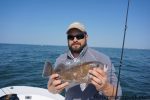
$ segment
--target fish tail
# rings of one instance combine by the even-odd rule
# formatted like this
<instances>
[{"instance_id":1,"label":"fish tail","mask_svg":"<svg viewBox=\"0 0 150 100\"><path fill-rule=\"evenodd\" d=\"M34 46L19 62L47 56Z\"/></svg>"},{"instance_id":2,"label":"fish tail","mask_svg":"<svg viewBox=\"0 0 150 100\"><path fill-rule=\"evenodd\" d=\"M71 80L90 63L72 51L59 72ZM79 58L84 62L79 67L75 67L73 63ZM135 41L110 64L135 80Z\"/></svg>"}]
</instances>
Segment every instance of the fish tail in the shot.
<instances>
[{"instance_id":1,"label":"fish tail","mask_svg":"<svg viewBox=\"0 0 150 100\"><path fill-rule=\"evenodd\" d=\"M43 73L42 76L45 77L50 77L48 76L52 75L53 71L53 69L52 65L50 61L46 61L44 65Z\"/></svg>"}]
</instances>

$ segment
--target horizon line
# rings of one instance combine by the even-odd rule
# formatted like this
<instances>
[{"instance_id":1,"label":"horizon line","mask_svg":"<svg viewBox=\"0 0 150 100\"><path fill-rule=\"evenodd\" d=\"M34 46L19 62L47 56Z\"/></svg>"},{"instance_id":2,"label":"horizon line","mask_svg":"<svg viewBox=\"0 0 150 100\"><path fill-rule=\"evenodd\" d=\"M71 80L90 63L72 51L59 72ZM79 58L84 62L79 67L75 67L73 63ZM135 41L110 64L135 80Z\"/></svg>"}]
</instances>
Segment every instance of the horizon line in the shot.
<instances>
[{"instance_id":1,"label":"horizon line","mask_svg":"<svg viewBox=\"0 0 150 100\"><path fill-rule=\"evenodd\" d=\"M0 44L6 44L19 45L32 45L45 46L60 46L69 47L66 45L61 45L47 44L37 44L23 43L4 43L0 42ZM120 48L118 47L106 47L94 46L90 46L88 47L97 48L108 48L112 49L110 48L114 49L112 48L117 49L122 49L120 46ZM124 49L130 49L143 50L150 50L149 48L131 48L125 47Z\"/></svg>"}]
</instances>

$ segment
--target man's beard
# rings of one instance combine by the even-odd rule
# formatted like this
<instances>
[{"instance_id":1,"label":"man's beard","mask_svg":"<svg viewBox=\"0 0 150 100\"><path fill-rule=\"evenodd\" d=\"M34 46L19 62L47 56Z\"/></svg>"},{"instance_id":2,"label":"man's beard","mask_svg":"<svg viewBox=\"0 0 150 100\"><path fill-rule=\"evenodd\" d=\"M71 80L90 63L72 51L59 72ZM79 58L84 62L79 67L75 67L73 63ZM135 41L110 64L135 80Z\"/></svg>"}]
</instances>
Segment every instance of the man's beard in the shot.
<instances>
[{"instance_id":1,"label":"man's beard","mask_svg":"<svg viewBox=\"0 0 150 100\"><path fill-rule=\"evenodd\" d=\"M72 48L72 44L71 47L69 44L69 48L72 53L80 53L87 44L85 41L84 45L83 45L78 48Z\"/></svg>"}]
</instances>

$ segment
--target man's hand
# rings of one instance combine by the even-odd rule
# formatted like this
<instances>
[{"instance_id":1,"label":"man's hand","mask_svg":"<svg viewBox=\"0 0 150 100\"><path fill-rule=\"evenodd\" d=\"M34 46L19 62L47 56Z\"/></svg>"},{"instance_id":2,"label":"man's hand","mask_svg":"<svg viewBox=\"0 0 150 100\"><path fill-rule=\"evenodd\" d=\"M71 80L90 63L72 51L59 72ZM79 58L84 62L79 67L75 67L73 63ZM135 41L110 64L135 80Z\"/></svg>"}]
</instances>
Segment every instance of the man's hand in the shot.
<instances>
[{"instance_id":1,"label":"man's hand","mask_svg":"<svg viewBox=\"0 0 150 100\"><path fill-rule=\"evenodd\" d=\"M116 87L115 87L108 82L107 77L107 73L103 70L99 68L94 68L93 70L89 70L89 72L91 75L91 83L95 86L98 91L102 91L105 95L111 97L108 99L114 99L114 98L116 94Z\"/></svg>"},{"instance_id":2,"label":"man's hand","mask_svg":"<svg viewBox=\"0 0 150 100\"><path fill-rule=\"evenodd\" d=\"M104 88L107 84L107 76L106 72L105 72L100 68L93 68L93 70L89 70L89 72L91 75L90 79L91 77L91 83L95 86L98 91L101 91L99 90L103 91L103 86Z\"/></svg>"},{"instance_id":3,"label":"man's hand","mask_svg":"<svg viewBox=\"0 0 150 100\"><path fill-rule=\"evenodd\" d=\"M48 90L51 92L57 94L55 93L60 93L65 87L69 85L69 83L68 82L62 83L61 79L59 79L59 75L57 74L52 74L50 77L48 84Z\"/></svg>"}]
</instances>

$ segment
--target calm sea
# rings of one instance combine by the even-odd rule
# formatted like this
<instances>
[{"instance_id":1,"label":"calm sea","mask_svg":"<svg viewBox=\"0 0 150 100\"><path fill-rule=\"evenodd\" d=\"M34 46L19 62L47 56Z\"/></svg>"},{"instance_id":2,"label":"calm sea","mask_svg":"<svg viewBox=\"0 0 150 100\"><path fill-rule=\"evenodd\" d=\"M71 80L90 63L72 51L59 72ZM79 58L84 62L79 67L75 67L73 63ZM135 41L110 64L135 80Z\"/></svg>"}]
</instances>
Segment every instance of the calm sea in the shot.
<instances>
[{"instance_id":1,"label":"calm sea","mask_svg":"<svg viewBox=\"0 0 150 100\"><path fill-rule=\"evenodd\" d=\"M67 47L63 46L51 46L31 45L10 44L0 44L0 88L6 87L9 86L25 86L32 86L36 87L47 88L47 83L48 79L42 78L42 73L43 67L45 60L49 59L52 63L54 63L56 58L61 54L67 51ZM132 96L136 95L141 96L150 96L150 50L130 49L125 49L124 53L123 64L122 68L121 69L121 78L120 76L121 86L123 91L123 95L128 95ZM93 48L99 51L104 53L110 57L115 66L117 74L118 72L121 49L111 48Z\"/></svg>"}]
</instances>

